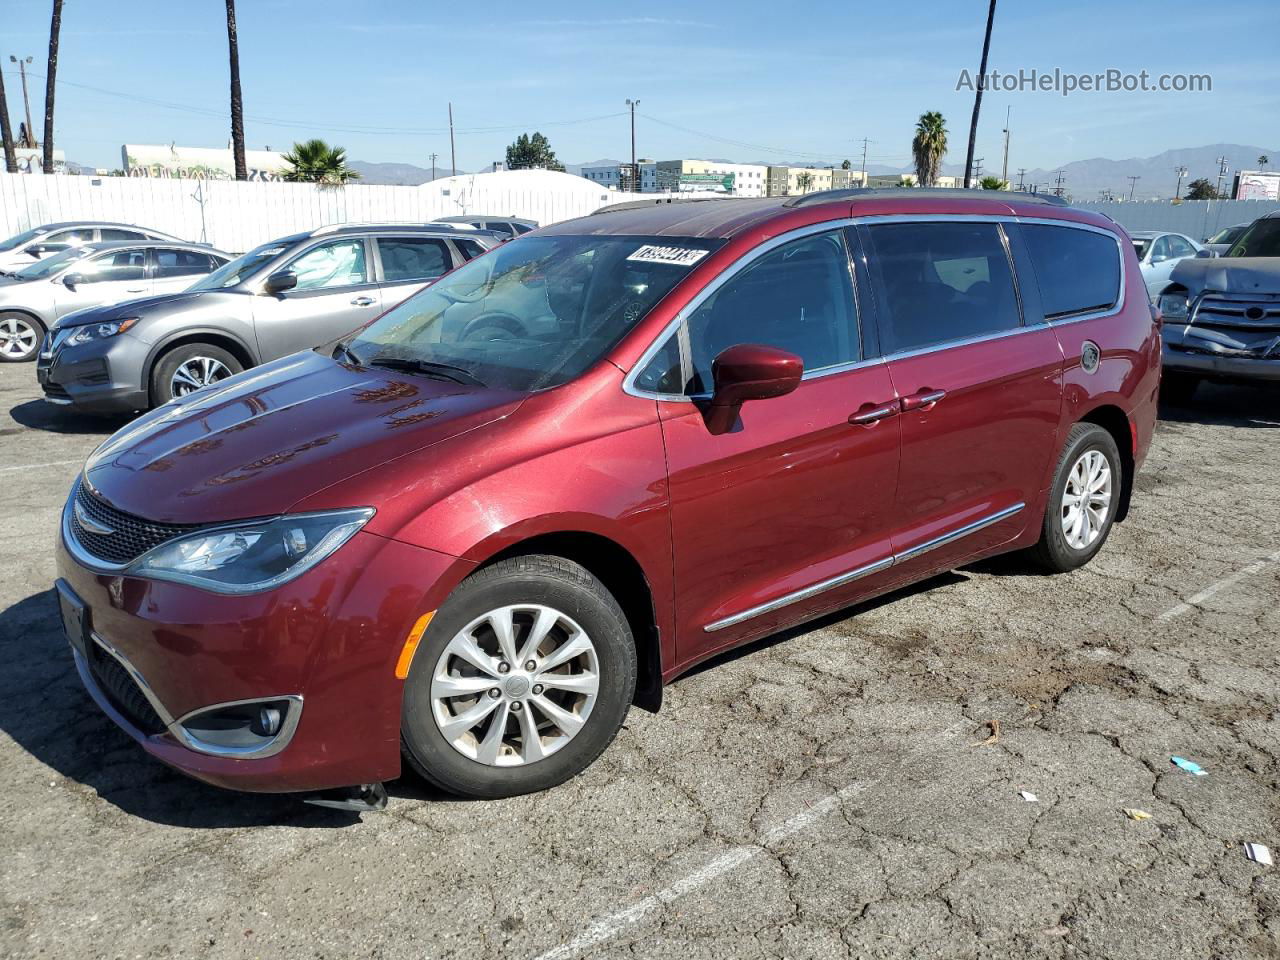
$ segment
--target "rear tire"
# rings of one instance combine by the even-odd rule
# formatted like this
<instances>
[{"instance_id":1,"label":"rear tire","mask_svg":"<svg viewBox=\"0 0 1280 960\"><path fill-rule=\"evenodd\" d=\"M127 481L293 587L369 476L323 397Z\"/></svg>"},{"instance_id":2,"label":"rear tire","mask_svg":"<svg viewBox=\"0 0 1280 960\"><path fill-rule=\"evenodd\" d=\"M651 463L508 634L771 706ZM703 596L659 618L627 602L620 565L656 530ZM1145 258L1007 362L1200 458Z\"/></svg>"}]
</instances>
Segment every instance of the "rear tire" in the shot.
<instances>
[{"instance_id":1,"label":"rear tire","mask_svg":"<svg viewBox=\"0 0 1280 960\"><path fill-rule=\"evenodd\" d=\"M242 371L244 367L233 355L223 348L206 343L190 343L175 348L166 353L154 364L151 376L151 397L153 406L159 406L174 398L188 395Z\"/></svg>"},{"instance_id":2,"label":"rear tire","mask_svg":"<svg viewBox=\"0 0 1280 960\"><path fill-rule=\"evenodd\" d=\"M1055 471L1043 522L1041 540L1028 552L1034 563L1051 572L1067 572L1085 565L1096 555L1106 541L1114 523L1125 480L1118 448L1110 433L1096 424L1078 423L1071 428Z\"/></svg>"},{"instance_id":3,"label":"rear tire","mask_svg":"<svg viewBox=\"0 0 1280 960\"><path fill-rule=\"evenodd\" d=\"M456 588L433 618L415 655L404 688L401 724L402 750L410 766L425 779L448 792L471 798L499 798L550 789L587 768L613 740L633 701L637 666L635 644L627 619L612 594L583 566L561 557L536 555L510 558L477 571Z\"/></svg>"},{"instance_id":4,"label":"rear tire","mask_svg":"<svg viewBox=\"0 0 1280 960\"><path fill-rule=\"evenodd\" d=\"M1165 403L1176 406L1184 406L1190 402L1201 382L1200 378L1193 375L1182 373L1165 373L1162 377L1160 388L1160 400Z\"/></svg>"},{"instance_id":5,"label":"rear tire","mask_svg":"<svg viewBox=\"0 0 1280 960\"><path fill-rule=\"evenodd\" d=\"M35 318L23 313L15 312L2 312L0 316L0 362L14 363L29 362L35 359L46 333L44 326Z\"/></svg>"}]
</instances>

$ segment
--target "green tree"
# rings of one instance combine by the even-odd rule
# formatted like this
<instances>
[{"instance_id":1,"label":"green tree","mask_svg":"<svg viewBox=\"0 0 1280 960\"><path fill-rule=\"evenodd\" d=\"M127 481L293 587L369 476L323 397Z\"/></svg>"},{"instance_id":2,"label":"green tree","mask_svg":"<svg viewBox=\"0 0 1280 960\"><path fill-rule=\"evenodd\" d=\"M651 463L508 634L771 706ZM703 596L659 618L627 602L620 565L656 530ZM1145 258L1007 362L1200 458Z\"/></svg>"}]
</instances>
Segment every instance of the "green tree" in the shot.
<instances>
[{"instance_id":1,"label":"green tree","mask_svg":"<svg viewBox=\"0 0 1280 960\"><path fill-rule=\"evenodd\" d=\"M850 170L852 166L850 159L844 159L841 165L841 170Z\"/></svg>"},{"instance_id":2,"label":"green tree","mask_svg":"<svg viewBox=\"0 0 1280 960\"><path fill-rule=\"evenodd\" d=\"M1257 159L1257 163L1260 169L1264 169L1269 163L1269 156L1265 154L1261 154Z\"/></svg>"},{"instance_id":3,"label":"green tree","mask_svg":"<svg viewBox=\"0 0 1280 960\"><path fill-rule=\"evenodd\" d=\"M546 137L537 131L531 135L521 134L514 143L506 148L506 164L509 169L530 169L541 168L564 172L564 165L559 162Z\"/></svg>"},{"instance_id":4,"label":"green tree","mask_svg":"<svg viewBox=\"0 0 1280 960\"><path fill-rule=\"evenodd\" d=\"M912 152L918 181L921 186L930 187L936 184L942 158L947 150L947 132L944 118L938 111L930 111L921 115L917 123L916 132L912 144Z\"/></svg>"},{"instance_id":5,"label":"green tree","mask_svg":"<svg viewBox=\"0 0 1280 960\"><path fill-rule=\"evenodd\" d=\"M1208 200L1215 199L1219 196L1213 183L1206 178L1200 178L1190 182L1185 195L1186 199L1193 200Z\"/></svg>"},{"instance_id":6,"label":"green tree","mask_svg":"<svg viewBox=\"0 0 1280 960\"><path fill-rule=\"evenodd\" d=\"M284 175L285 181L314 183L330 185L341 185L360 178L360 174L347 166L345 150L341 147L331 146L319 139L312 139L302 143L295 143L291 151L282 158L292 167Z\"/></svg>"},{"instance_id":7,"label":"green tree","mask_svg":"<svg viewBox=\"0 0 1280 960\"><path fill-rule=\"evenodd\" d=\"M1007 182L995 176L983 176L979 183L980 188L984 190L1003 190L1007 188Z\"/></svg>"},{"instance_id":8,"label":"green tree","mask_svg":"<svg viewBox=\"0 0 1280 960\"><path fill-rule=\"evenodd\" d=\"M902 178L901 187L906 188L913 188L917 186L917 182L915 178L908 176Z\"/></svg>"},{"instance_id":9,"label":"green tree","mask_svg":"<svg viewBox=\"0 0 1280 960\"><path fill-rule=\"evenodd\" d=\"M814 183L814 175L808 172L804 172L797 175L797 186L801 193L807 193Z\"/></svg>"}]
</instances>

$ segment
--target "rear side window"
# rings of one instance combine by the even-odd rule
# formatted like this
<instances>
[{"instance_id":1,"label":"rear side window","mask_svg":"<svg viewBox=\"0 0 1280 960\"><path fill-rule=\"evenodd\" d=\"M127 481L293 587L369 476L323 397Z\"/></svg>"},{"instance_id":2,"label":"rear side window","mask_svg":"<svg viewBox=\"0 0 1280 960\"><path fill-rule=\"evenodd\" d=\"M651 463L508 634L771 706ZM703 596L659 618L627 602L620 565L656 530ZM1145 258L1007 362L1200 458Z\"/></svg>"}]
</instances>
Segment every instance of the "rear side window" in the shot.
<instances>
[{"instance_id":1,"label":"rear side window","mask_svg":"<svg viewBox=\"0 0 1280 960\"><path fill-rule=\"evenodd\" d=\"M1010 262L1000 230L994 223L937 222L872 225L864 228L873 279L880 307L880 331L883 353L891 354L1012 330L1021 326L1020 310Z\"/></svg>"},{"instance_id":2,"label":"rear side window","mask_svg":"<svg viewBox=\"0 0 1280 960\"><path fill-rule=\"evenodd\" d=\"M406 237L387 237L378 239L384 279L388 282L433 279L442 275L451 268L451 258L445 242L438 239Z\"/></svg>"},{"instance_id":3,"label":"rear side window","mask_svg":"<svg viewBox=\"0 0 1280 960\"><path fill-rule=\"evenodd\" d=\"M485 228L509 237L515 236L512 226L505 222L501 221L490 221L485 223Z\"/></svg>"},{"instance_id":4,"label":"rear side window","mask_svg":"<svg viewBox=\"0 0 1280 960\"><path fill-rule=\"evenodd\" d=\"M1110 309L1118 302L1120 288L1119 248L1115 238L1107 234L1077 228L1023 223L1021 233L1035 269L1046 319L1051 319ZM1158 243L1152 254L1160 254Z\"/></svg>"},{"instance_id":5,"label":"rear side window","mask_svg":"<svg viewBox=\"0 0 1280 960\"><path fill-rule=\"evenodd\" d=\"M860 349L849 261L841 232L835 231L796 240L764 255L733 276L697 308L658 351L634 382L641 389L669 395L707 394L713 389L711 363L724 349L740 344L760 344L784 349L801 357L806 373L860 360Z\"/></svg>"},{"instance_id":6,"label":"rear side window","mask_svg":"<svg viewBox=\"0 0 1280 960\"><path fill-rule=\"evenodd\" d=\"M211 271L211 259L208 255L191 251L175 250L155 250L155 277L159 279L207 274Z\"/></svg>"},{"instance_id":7,"label":"rear side window","mask_svg":"<svg viewBox=\"0 0 1280 960\"><path fill-rule=\"evenodd\" d=\"M119 241L143 239L146 235L141 232L132 230L112 228L102 228L100 231L102 241Z\"/></svg>"},{"instance_id":8,"label":"rear side window","mask_svg":"<svg viewBox=\"0 0 1280 960\"><path fill-rule=\"evenodd\" d=\"M469 260L479 256L486 252L483 246L473 239L463 238L454 238L453 241L465 259Z\"/></svg>"},{"instance_id":9,"label":"rear side window","mask_svg":"<svg viewBox=\"0 0 1280 960\"><path fill-rule=\"evenodd\" d=\"M513 223L511 225L518 235L530 232L535 228L527 224Z\"/></svg>"}]
</instances>

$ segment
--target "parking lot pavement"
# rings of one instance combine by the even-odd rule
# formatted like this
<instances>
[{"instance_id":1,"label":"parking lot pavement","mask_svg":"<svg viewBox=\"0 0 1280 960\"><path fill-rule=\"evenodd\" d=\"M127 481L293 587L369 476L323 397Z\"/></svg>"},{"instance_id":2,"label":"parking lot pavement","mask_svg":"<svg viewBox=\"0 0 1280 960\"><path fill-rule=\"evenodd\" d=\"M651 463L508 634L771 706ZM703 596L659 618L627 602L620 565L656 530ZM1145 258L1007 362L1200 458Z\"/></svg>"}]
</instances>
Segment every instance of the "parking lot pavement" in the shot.
<instances>
[{"instance_id":1,"label":"parking lot pavement","mask_svg":"<svg viewBox=\"0 0 1280 960\"><path fill-rule=\"evenodd\" d=\"M50 591L56 517L80 462L112 427L43 404L30 366L0 365L0 664L0 954L9 957L789 957L1259 957L1280 955L1280 878L1243 855L1244 841L1280 848L1280 499L1280 393L1208 387L1189 409L1166 411L1129 517L1091 567L1054 579L1027 573L1015 557L984 563L739 652L674 683L658 716L634 712L611 750L584 776L547 794L485 804L441 798L410 778L392 785L389 811L357 818L279 797L232 795L187 780L146 759L90 702L76 680ZM1171 765L1173 754L1197 761L1210 775L1195 777ZM1147 810L1150 820L1128 820L1124 808Z\"/></svg>"}]
</instances>

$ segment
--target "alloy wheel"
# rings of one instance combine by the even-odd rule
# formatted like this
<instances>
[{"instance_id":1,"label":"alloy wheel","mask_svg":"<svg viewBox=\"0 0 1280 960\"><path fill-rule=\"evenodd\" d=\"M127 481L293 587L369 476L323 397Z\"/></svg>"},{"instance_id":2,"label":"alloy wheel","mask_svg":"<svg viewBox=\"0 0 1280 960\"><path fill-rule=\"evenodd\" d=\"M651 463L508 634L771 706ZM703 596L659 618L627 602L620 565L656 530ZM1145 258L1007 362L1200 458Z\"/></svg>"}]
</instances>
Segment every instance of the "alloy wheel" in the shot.
<instances>
[{"instance_id":1,"label":"alloy wheel","mask_svg":"<svg viewBox=\"0 0 1280 960\"><path fill-rule=\"evenodd\" d=\"M489 766L518 766L534 763L560 750L583 729L597 700L600 678L599 658L592 639L571 617L551 607L538 604L519 604L499 607L473 620L449 641L433 669L430 694L433 718L444 739L463 756Z\"/></svg>"},{"instance_id":2,"label":"alloy wheel","mask_svg":"<svg viewBox=\"0 0 1280 960\"><path fill-rule=\"evenodd\" d=\"M1098 449L1090 449L1082 453L1069 472L1061 501L1061 524L1067 544L1075 550L1087 549L1102 535L1109 515L1112 496L1112 470L1107 457Z\"/></svg>"},{"instance_id":3,"label":"alloy wheel","mask_svg":"<svg viewBox=\"0 0 1280 960\"><path fill-rule=\"evenodd\" d=\"M173 373L170 383L171 396L176 397L184 396L231 376L232 372L227 366L217 359L203 356L194 356L181 363Z\"/></svg>"},{"instance_id":4,"label":"alloy wheel","mask_svg":"<svg viewBox=\"0 0 1280 960\"><path fill-rule=\"evenodd\" d=\"M10 359L20 359L35 353L41 335L32 322L24 318L16 316L0 317L0 353Z\"/></svg>"}]
</instances>

